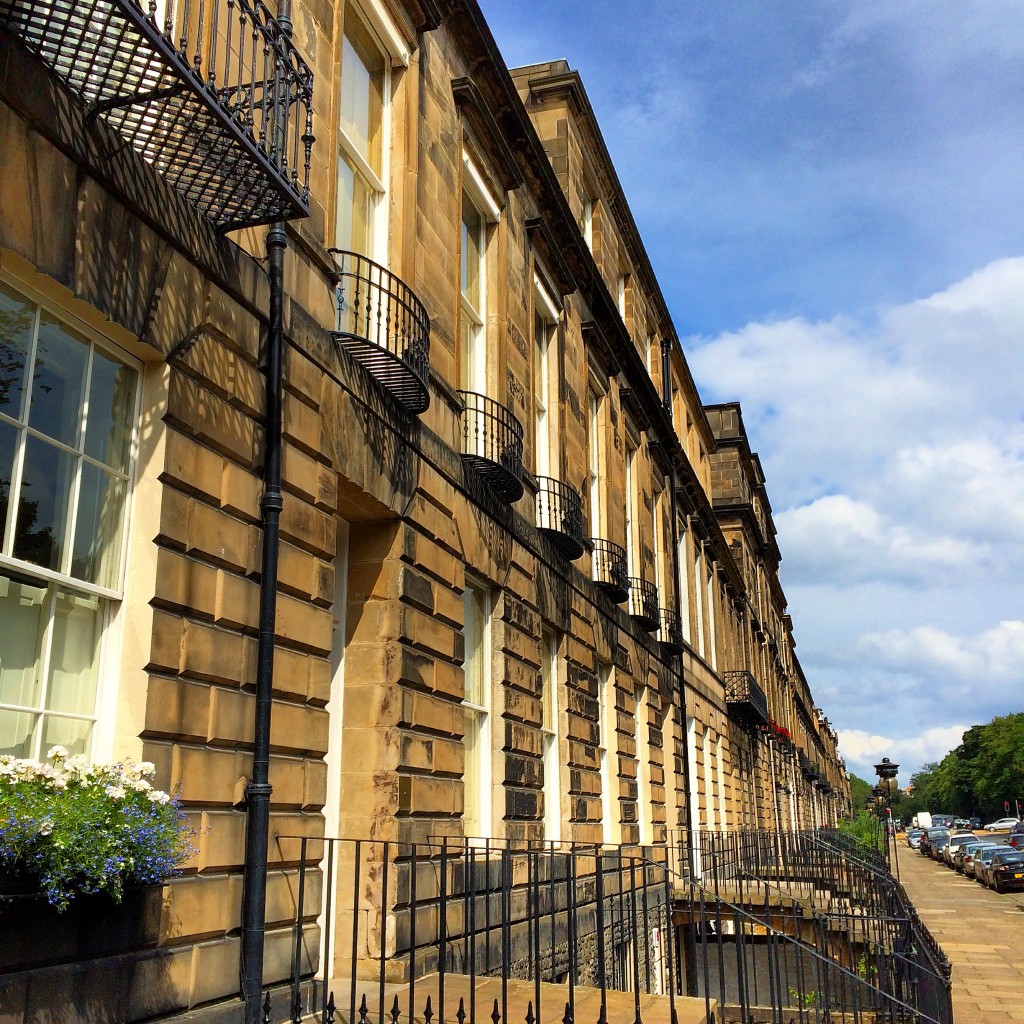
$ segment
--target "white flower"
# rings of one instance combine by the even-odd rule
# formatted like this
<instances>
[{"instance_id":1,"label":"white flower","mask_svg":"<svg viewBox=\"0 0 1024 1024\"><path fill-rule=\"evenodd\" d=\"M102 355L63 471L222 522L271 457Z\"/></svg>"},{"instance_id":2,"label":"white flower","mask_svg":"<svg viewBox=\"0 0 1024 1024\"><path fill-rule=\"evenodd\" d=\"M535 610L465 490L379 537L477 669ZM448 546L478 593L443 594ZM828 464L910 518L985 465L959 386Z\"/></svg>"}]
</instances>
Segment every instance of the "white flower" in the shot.
<instances>
[{"instance_id":1,"label":"white flower","mask_svg":"<svg viewBox=\"0 0 1024 1024\"><path fill-rule=\"evenodd\" d=\"M139 775L144 776L153 776L156 771L156 767L154 763L145 761L138 764L137 769Z\"/></svg>"},{"instance_id":2,"label":"white flower","mask_svg":"<svg viewBox=\"0 0 1024 1024\"><path fill-rule=\"evenodd\" d=\"M144 779L139 779L130 783L132 789L138 792L147 792L153 788L150 783Z\"/></svg>"},{"instance_id":3,"label":"white flower","mask_svg":"<svg viewBox=\"0 0 1024 1024\"><path fill-rule=\"evenodd\" d=\"M48 760L60 759L63 760L68 758L68 751L63 746L55 745L48 750L47 757Z\"/></svg>"},{"instance_id":4,"label":"white flower","mask_svg":"<svg viewBox=\"0 0 1024 1024\"><path fill-rule=\"evenodd\" d=\"M107 785L104 790L106 795L114 799L122 799L125 795L125 788L121 785Z\"/></svg>"},{"instance_id":5,"label":"white flower","mask_svg":"<svg viewBox=\"0 0 1024 1024\"><path fill-rule=\"evenodd\" d=\"M67 784L66 778L63 776L57 776L52 781L52 785L54 789L61 790L65 789Z\"/></svg>"},{"instance_id":6,"label":"white flower","mask_svg":"<svg viewBox=\"0 0 1024 1024\"><path fill-rule=\"evenodd\" d=\"M152 790L147 794L150 801L157 804L167 804L170 800L170 796L165 792L156 790Z\"/></svg>"},{"instance_id":7,"label":"white flower","mask_svg":"<svg viewBox=\"0 0 1024 1024\"><path fill-rule=\"evenodd\" d=\"M53 828L53 821L46 820L40 827L38 831L40 836L48 836L51 832Z\"/></svg>"}]
</instances>

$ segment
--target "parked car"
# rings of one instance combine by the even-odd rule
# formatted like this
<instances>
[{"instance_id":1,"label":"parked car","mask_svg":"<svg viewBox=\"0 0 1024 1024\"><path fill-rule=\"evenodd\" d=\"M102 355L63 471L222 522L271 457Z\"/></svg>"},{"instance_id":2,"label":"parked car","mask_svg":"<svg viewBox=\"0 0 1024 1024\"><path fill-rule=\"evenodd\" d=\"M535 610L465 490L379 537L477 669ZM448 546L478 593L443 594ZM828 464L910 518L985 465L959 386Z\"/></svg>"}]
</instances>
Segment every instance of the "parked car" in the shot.
<instances>
[{"instance_id":1,"label":"parked car","mask_svg":"<svg viewBox=\"0 0 1024 1024\"><path fill-rule=\"evenodd\" d=\"M907 845L913 849L919 849L921 838L926 830L919 828L914 828L909 830L906 837Z\"/></svg>"},{"instance_id":2,"label":"parked car","mask_svg":"<svg viewBox=\"0 0 1024 1024\"><path fill-rule=\"evenodd\" d=\"M1019 822L1011 827L1009 835L1005 841L1011 846L1018 849L1024 848L1024 822Z\"/></svg>"},{"instance_id":3,"label":"parked car","mask_svg":"<svg viewBox=\"0 0 1024 1024\"><path fill-rule=\"evenodd\" d=\"M1012 848L1006 848L1005 851L995 852L983 870L983 879L988 886L999 893L1011 888L1024 888L1024 852L1018 851Z\"/></svg>"},{"instance_id":4,"label":"parked car","mask_svg":"<svg viewBox=\"0 0 1024 1024\"><path fill-rule=\"evenodd\" d=\"M966 844L958 849L956 856L957 870L962 872L965 877L975 877L975 866L977 858L985 847L995 847L999 845L991 841L980 841L974 844Z\"/></svg>"},{"instance_id":5,"label":"parked car","mask_svg":"<svg viewBox=\"0 0 1024 1024\"><path fill-rule=\"evenodd\" d=\"M958 848L967 844L977 841L977 837L971 832L963 832L952 834L942 850L942 858L948 867L954 867L953 856Z\"/></svg>"},{"instance_id":6,"label":"parked car","mask_svg":"<svg viewBox=\"0 0 1024 1024\"><path fill-rule=\"evenodd\" d=\"M928 854L930 858L939 862L944 862L943 851L950 841L951 837L947 830L945 835L935 836L930 840Z\"/></svg>"},{"instance_id":7,"label":"parked car","mask_svg":"<svg viewBox=\"0 0 1024 1024\"><path fill-rule=\"evenodd\" d=\"M943 827L935 827L926 829L920 840L919 851L926 856L930 855L930 850L932 843L940 837L948 838L950 834L949 830Z\"/></svg>"},{"instance_id":8,"label":"parked car","mask_svg":"<svg viewBox=\"0 0 1024 1024\"><path fill-rule=\"evenodd\" d=\"M988 864L995 853L1008 849L1004 844L993 844L980 848L974 855L973 873L974 879L980 883L985 884L984 879L984 873L987 868Z\"/></svg>"},{"instance_id":9,"label":"parked car","mask_svg":"<svg viewBox=\"0 0 1024 1024\"><path fill-rule=\"evenodd\" d=\"M983 827L989 832L1000 831L1009 831L1015 825L1019 823L1019 819L1016 818L1004 817L988 824Z\"/></svg>"},{"instance_id":10,"label":"parked car","mask_svg":"<svg viewBox=\"0 0 1024 1024\"><path fill-rule=\"evenodd\" d=\"M979 830L983 828L982 818L975 816L968 819L968 826L973 830Z\"/></svg>"}]
</instances>

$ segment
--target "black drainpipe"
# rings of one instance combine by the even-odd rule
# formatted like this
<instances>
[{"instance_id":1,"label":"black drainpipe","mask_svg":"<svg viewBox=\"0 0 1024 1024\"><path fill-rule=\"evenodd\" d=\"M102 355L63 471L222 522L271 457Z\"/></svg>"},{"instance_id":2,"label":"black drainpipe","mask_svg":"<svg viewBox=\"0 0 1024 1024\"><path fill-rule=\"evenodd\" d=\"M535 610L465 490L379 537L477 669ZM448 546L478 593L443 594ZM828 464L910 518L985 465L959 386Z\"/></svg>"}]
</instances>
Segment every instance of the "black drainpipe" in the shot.
<instances>
[{"instance_id":1,"label":"black drainpipe","mask_svg":"<svg viewBox=\"0 0 1024 1024\"><path fill-rule=\"evenodd\" d=\"M247 815L242 912L240 982L245 1024L261 1024L270 803L269 765L278 568L280 515L282 507L281 474L283 323L283 268L287 239L284 222L271 224L266 239L269 286L269 317L265 360L266 402L265 446L263 470L261 571L252 771L245 793ZM277 19L285 36L291 36L290 0L281 0Z\"/></svg>"},{"instance_id":2,"label":"black drainpipe","mask_svg":"<svg viewBox=\"0 0 1024 1024\"><path fill-rule=\"evenodd\" d=\"M678 681L679 697L679 710L682 720L684 747L683 770L687 865L690 879L695 879L695 866L693 845L694 825L690 769L684 667L684 655L680 652ZM671 462L670 485L671 491L670 500L673 574L673 586L676 614L681 618L683 603L681 597L677 513L677 469L674 457ZM698 993L696 950L696 929L693 923L681 926L685 995L695 997ZM661 340L662 364L662 403L673 422L671 374L671 340L666 337Z\"/></svg>"}]
</instances>

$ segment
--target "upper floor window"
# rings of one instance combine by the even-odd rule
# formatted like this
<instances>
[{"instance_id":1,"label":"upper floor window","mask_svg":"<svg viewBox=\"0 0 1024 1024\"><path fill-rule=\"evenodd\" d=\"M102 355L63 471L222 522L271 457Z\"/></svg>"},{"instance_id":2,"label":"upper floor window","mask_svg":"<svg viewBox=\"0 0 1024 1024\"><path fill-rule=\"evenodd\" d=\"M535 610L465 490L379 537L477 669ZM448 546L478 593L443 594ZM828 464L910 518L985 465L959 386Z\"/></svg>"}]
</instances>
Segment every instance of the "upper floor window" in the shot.
<instances>
[{"instance_id":1,"label":"upper floor window","mask_svg":"<svg viewBox=\"0 0 1024 1024\"><path fill-rule=\"evenodd\" d=\"M639 446L639 439L634 437L627 423L626 436L625 463L625 544L629 577L639 577L640 560L637 546L639 541L638 530L637 508L638 496L638 482L636 476L636 459Z\"/></svg>"},{"instance_id":2,"label":"upper floor window","mask_svg":"<svg viewBox=\"0 0 1024 1024\"><path fill-rule=\"evenodd\" d=\"M611 666L599 661L597 672L598 698L598 755L601 786L602 830L602 841L606 844L617 843L620 838L620 824L618 782L618 758L615 732L616 710Z\"/></svg>"},{"instance_id":3,"label":"upper floor window","mask_svg":"<svg viewBox=\"0 0 1024 1024\"><path fill-rule=\"evenodd\" d=\"M601 420L603 396L592 384L588 389L587 476L587 488L589 503L590 521L594 536L603 538L604 517L601 491L602 483L601 454Z\"/></svg>"},{"instance_id":4,"label":"upper floor window","mask_svg":"<svg viewBox=\"0 0 1024 1024\"><path fill-rule=\"evenodd\" d=\"M561 798L560 765L558 750L558 642L555 633L545 630L542 637L541 653L542 745L544 780L544 837L550 841L559 841L561 837Z\"/></svg>"},{"instance_id":5,"label":"upper floor window","mask_svg":"<svg viewBox=\"0 0 1024 1024\"><path fill-rule=\"evenodd\" d=\"M588 199L584 202L582 210L582 221L581 228L584 239L589 249L593 250L593 224L594 206L593 201Z\"/></svg>"},{"instance_id":6,"label":"upper floor window","mask_svg":"<svg viewBox=\"0 0 1024 1024\"><path fill-rule=\"evenodd\" d=\"M393 38L396 34L372 2L364 11L349 1L342 6L342 29L338 110L338 141L334 245L340 249L358 252L385 263L387 168L387 119L390 97ZM389 44L382 43L382 38L389 38Z\"/></svg>"},{"instance_id":7,"label":"upper floor window","mask_svg":"<svg viewBox=\"0 0 1024 1024\"><path fill-rule=\"evenodd\" d=\"M560 312L540 279L534 276L534 308L533 331L534 367L533 383L534 387L535 459L535 472L541 476L552 476L552 450L554 438L553 420L555 415L555 397L552 392L552 382L556 375L551 364L555 354L553 344Z\"/></svg>"},{"instance_id":8,"label":"upper floor window","mask_svg":"<svg viewBox=\"0 0 1024 1024\"><path fill-rule=\"evenodd\" d=\"M110 614L110 601L120 597L138 384L138 370L15 290L0 283L0 753L38 758L56 743L74 753L89 754L97 715L101 639Z\"/></svg>"},{"instance_id":9,"label":"upper floor window","mask_svg":"<svg viewBox=\"0 0 1024 1024\"><path fill-rule=\"evenodd\" d=\"M464 390L483 394L487 392L486 340L487 280L487 247L491 225L500 219L500 208L469 155L464 153L460 249L459 377L460 387Z\"/></svg>"}]
</instances>

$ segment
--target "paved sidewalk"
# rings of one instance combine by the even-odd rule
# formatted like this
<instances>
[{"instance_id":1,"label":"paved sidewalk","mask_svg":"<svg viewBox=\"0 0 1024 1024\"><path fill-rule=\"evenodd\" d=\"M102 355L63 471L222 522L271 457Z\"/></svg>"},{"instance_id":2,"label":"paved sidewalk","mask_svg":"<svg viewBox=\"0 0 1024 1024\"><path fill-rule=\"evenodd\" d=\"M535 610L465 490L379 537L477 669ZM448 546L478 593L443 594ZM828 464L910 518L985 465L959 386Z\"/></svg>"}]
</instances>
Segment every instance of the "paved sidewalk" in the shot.
<instances>
[{"instance_id":1,"label":"paved sidewalk","mask_svg":"<svg viewBox=\"0 0 1024 1024\"><path fill-rule=\"evenodd\" d=\"M1004 1022L1024 1022L1024 893L997 894L910 849L901 838L898 852L901 880L922 919L952 963L953 1003L956 1024L1000 1024Z\"/></svg>"}]
</instances>

